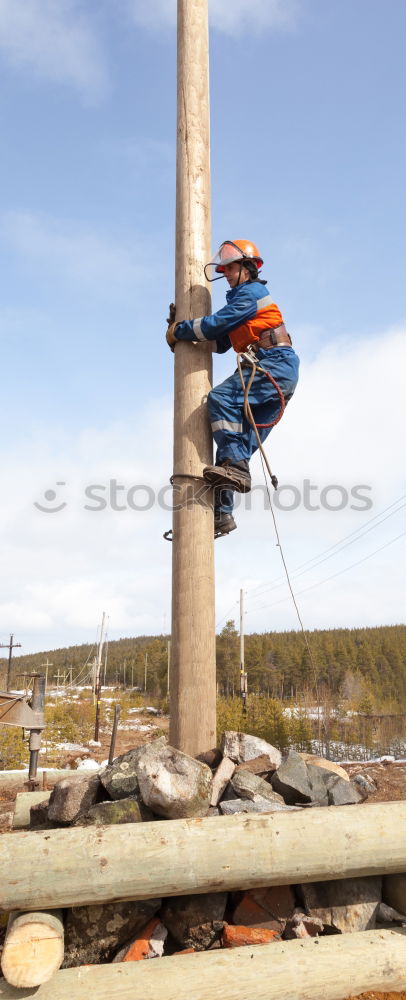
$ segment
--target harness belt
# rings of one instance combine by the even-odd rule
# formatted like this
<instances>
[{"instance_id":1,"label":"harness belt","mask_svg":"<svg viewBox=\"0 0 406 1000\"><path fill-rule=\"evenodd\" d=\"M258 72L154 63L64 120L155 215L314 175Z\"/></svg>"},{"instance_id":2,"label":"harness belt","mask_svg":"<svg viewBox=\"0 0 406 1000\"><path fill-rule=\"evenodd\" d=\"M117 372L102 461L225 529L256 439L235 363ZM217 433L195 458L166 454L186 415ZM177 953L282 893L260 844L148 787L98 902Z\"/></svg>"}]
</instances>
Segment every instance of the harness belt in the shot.
<instances>
[{"instance_id":1,"label":"harness belt","mask_svg":"<svg viewBox=\"0 0 406 1000\"><path fill-rule=\"evenodd\" d=\"M290 335L286 329L285 324L281 323L279 326L264 331L259 341L251 342L249 346L255 353L261 349L269 349L275 347L288 346L292 346L292 341Z\"/></svg>"}]
</instances>

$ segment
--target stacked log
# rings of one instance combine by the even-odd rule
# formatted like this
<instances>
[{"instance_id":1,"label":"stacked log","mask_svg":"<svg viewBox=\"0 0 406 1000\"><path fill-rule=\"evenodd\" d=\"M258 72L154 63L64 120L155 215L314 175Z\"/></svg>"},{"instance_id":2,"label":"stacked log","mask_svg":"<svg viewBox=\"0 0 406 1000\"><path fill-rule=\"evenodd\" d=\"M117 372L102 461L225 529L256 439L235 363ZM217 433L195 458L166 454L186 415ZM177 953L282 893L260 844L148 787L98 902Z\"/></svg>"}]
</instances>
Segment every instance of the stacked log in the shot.
<instances>
[{"instance_id":1,"label":"stacked log","mask_svg":"<svg viewBox=\"0 0 406 1000\"><path fill-rule=\"evenodd\" d=\"M252 991L248 952L262 968L257 952L272 949L273 983L275 964L305 945L309 955L324 955L331 966L354 947L370 958L370 940L378 954L379 975L373 982L365 975L359 988L399 988L399 955L406 969L406 939L381 928L383 920L406 924L401 906L396 911L382 892L383 873L393 894L393 882L406 867L406 802L364 805L359 790L332 765L291 753L282 759L278 750L245 734L225 734L222 747L197 760L167 746L164 737L121 757L99 774L62 780L46 803L32 808L34 830L0 840L0 907L14 911L66 907L64 969L52 977L55 999L67 988L80 997L85 969L90 964L96 980L86 988L99 990L98 965L106 970L109 996L130 996L135 983L145 996L158 987L162 998L172 996L164 966L177 978L178 962L191 972L187 988L197 999L203 957L211 970L217 967L216 953L220 950L228 981L240 952L247 994L221 983L221 994L238 1000ZM36 960L39 939L52 951L45 932L38 938L38 925L46 926L37 913L11 919L1 966L10 986L0 984L0 997L13 996L6 989L43 983L37 999L48 996L45 980L61 963L62 924L52 970ZM161 973L127 973L121 980L113 969L145 964L142 960L161 957ZM344 996L344 986L333 976L330 994L323 989L323 998ZM13 930L21 919L24 932L19 946L13 947ZM204 965L205 1000L218 995L209 989ZM388 949L394 957L390 970L386 960ZM305 987L310 991L311 974L306 972ZM21 972L9 970L17 958ZM332 933L347 943L338 947ZM347 993L357 991L351 978Z\"/></svg>"},{"instance_id":2,"label":"stacked log","mask_svg":"<svg viewBox=\"0 0 406 1000\"><path fill-rule=\"evenodd\" d=\"M1 965L3 974L8 983L16 987L34 987L47 982L62 965L64 954L64 931L61 911L39 912L10 913L3 951Z\"/></svg>"},{"instance_id":3,"label":"stacked log","mask_svg":"<svg viewBox=\"0 0 406 1000\"><path fill-rule=\"evenodd\" d=\"M405 984L405 961L406 939L399 933L387 930L360 933L343 937L331 937L242 948L227 952L201 953L173 957L161 960L71 969L57 973L50 982L40 987L35 995L35 1000L86 1000L95 995L100 1000L134 1000L135 996L147 1000L219 1000L302 1000L342 1000L346 996L366 990L400 990ZM25 1000L32 995L32 991L16 991L3 981L0 985L0 1000Z\"/></svg>"}]
</instances>

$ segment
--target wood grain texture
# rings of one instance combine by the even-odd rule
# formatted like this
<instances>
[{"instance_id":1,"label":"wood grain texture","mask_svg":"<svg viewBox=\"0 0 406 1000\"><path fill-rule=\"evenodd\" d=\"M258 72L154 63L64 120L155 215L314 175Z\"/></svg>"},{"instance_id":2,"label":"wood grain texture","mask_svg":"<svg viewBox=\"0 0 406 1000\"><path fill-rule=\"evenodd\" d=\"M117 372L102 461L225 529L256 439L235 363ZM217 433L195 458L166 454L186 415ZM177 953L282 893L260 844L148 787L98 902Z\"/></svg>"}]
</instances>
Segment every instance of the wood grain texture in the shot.
<instances>
[{"instance_id":1,"label":"wood grain texture","mask_svg":"<svg viewBox=\"0 0 406 1000\"><path fill-rule=\"evenodd\" d=\"M183 477L201 477L204 466L212 463L212 437L207 414L207 394L211 387L212 371L212 348L208 342L193 343L179 342L175 347L174 422L174 494L172 558L172 630L170 684L170 743L185 752L194 755L216 744L216 711L213 492L203 480ZM211 313L211 297L204 276L204 265L211 257L209 82L208 67L208 0L178 0L176 237L176 317L178 321L200 317Z\"/></svg>"},{"instance_id":2,"label":"wood grain texture","mask_svg":"<svg viewBox=\"0 0 406 1000\"><path fill-rule=\"evenodd\" d=\"M61 911L45 912L14 913L10 914L1 961L1 969L7 982L16 987L34 987L48 981L61 966L64 955L64 932Z\"/></svg>"},{"instance_id":3,"label":"wood grain texture","mask_svg":"<svg viewBox=\"0 0 406 1000\"><path fill-rule=\"evenodd\" d=\"M5 910L38 909L89 904L129 899L133 900L175 895L317 881L406 871L406 802L322 808L275 814L252 814L137 824L102 828L78 828L18 833L0 838L0 908Z\"/></svg>"},{"instance_id":4,"label":"wood grain texture","mask_svg":"<svg viewBox=\"0 0 406 1000\"><path fill-rule=\"evenodd\" d=\"M133 963L87 967L59 972L35 993L36 1000L87 1000L94 995L100 1000L132 1000L136 997L146 1000L253 1000L323 1000L338 1000L366 989L395 990L405 985L406 971L406 938L404 932L383 930L366 932L301 941L280 942L215 952L198 953ZM0 1000L16 1000L32 996L32 992L16 991L0 981Z\"/></svg>"}]
</instances>

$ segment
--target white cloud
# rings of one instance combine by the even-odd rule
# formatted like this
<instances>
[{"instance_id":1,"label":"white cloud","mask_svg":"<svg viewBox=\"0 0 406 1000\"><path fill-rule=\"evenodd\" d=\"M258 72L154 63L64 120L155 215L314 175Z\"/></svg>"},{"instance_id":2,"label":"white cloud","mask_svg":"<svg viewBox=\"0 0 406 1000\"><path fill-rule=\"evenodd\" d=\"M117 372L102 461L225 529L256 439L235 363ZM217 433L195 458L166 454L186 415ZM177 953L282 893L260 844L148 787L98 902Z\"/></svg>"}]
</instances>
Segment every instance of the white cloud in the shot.
<instances>
[{"instance_id":1,"label":"white cloud","mask_svg":"<svg viewBox=\"0 0 406 1000\"><path fill-rule=\"evenodd\" d=\"M107 71L102 50L80 0L0 0L0 48L8 61L15 69L28 68L40 78L54 82L73 85L88 101L98 101L107 89Z\"/></svg>"},{"instance_id":2,"label":"white cloud","mask_svg":"<svg viewBox=\"0 0 406 1000\"><path fill-rule=\"evenodd\" d=\"M128 284L134 285L144 281L147 276L147 269L143 262L147 256L143 240L144 252L140 254L140 248L136 245L117 244L114 240L76 222L33 213L9 212L4 215L1 226L3 237L19 254L28 258L36 265L46 265L49 272L63 274L67 279L104 286L110 289Z\"/></svg>"},{"instance_id":3,"label":"white cloud","mask_svg":"<svg viewBox=\"0 0 406 1000\"><path fill-rule=\"evenodd\" d=\"M228 35L235 36L245 32L257 34L264 29L273 29L290 27L295 21L298 9L298 0L233 0L233 4L228 4L223 0L209 0L209 22L211 27ZM158 0L152 5L146 0L129 0L129 7L136 24L151 30L158 30L165 26L174 26L176 22L176 0Z\"/></svg>"},{"instance_id":4,"label":"white cloud","mask_svg":"<svg viewBox=\"0 0 406 1000\"><path fill-rule=\"evenodd\" d=\"M127 504L129 488L144 483L155 496L168 482L172 460L172 404L169 398L153 400L139 409L138 426L149 431L136 434L130 426L111 424L102 429L84 428L78 437L57 426L28 432L25 452L7 454L8 489L2 493L0 616L6 635L13 630L26 651L91 640L103 610L110 614L110 637L162 632L170 627L171 547L161 536L171 523L171 514L156 503L144 511L140 509L152 494L141 490L132 495L137 511ZM302 504L294 511L277 511L283 547L305 622L308 629L398 622L404 620L404 557L406 537L323 586L299 593L385 545L406 528L405 510L400 511L358 542L308 573L295 577L296 568L359 527L406 492L402 461L406 418L403 374L406 364L406 330L400 328L360 341L342 339L302 365L301 384L281 423L270 435L266 449L281 484L293 484L302 496L305 478L318 488L311 493L312 504L319 503L321 489L336 482L349 492L355 484L371 485L372 510L351 511L350 500L341 511L307 510ZM237 509L238 532L216 542L217 622L224 616L238 618L239 587L246 588L246 631L298 628L298 623L285 584L279 588L282 572L270 511L264 510L257 493L253 493L252 510ZM104 510L85 510L85 504L96 505L84 492L87 484L99 484L97 495L108 502ZM33 506L35 500L48 508L66 501L67 507L57 513L43 513ZM255 484L264 483L258 457L251 463ZM54 489L56 500L46 500L45 491ZM290 503L287 491L281 494L282 506ZM116 506L126 506L125 510L112 510L111 495Z\"/></svg>"}]
</instances>

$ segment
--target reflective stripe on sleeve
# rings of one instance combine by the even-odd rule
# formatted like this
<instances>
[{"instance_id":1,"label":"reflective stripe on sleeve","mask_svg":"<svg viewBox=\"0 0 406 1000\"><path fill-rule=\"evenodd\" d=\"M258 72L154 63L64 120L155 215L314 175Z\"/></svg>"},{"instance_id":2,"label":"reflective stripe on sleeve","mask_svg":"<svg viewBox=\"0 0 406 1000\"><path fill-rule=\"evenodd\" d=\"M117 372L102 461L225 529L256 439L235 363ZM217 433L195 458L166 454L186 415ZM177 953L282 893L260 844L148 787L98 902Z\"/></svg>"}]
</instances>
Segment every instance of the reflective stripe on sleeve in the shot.
<instances>
[{"instance_id":1,"label":"reflective stripe on sleeve","mask_svg":"<svg viewBox=\"0 0 406 1000\"><path fill-rule=\"evenodd\" d=\"M268 295L258 300L257 301L257 310L266 308L274 303L271 295Z\"/></svg>"},{"instance_id":2,"label":"reflective stripe on sleeve","mask_svg":"<svg viewBox=\"0 0 406 1000\"><path fill-rule=\"evenodd\" d=\"M242 423L233 422L225 420L219 420L211 423L211 428L213 433L218 430L227 430L238 433L242 433L243 428Z\"/></svg>"},{"instance_id":3,"label":"reflective stripe on sleeve","mask_svg":"<svg viewBox=\"0 0 406 1000\"><path fill-rule=\"evenodd\" d=\"M199 341L206 340L206 338L201 328L201 324L203 317L202 318L194 319L193 322L193 331L195 335Z\"/></svg>"}]
</instances>

